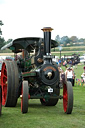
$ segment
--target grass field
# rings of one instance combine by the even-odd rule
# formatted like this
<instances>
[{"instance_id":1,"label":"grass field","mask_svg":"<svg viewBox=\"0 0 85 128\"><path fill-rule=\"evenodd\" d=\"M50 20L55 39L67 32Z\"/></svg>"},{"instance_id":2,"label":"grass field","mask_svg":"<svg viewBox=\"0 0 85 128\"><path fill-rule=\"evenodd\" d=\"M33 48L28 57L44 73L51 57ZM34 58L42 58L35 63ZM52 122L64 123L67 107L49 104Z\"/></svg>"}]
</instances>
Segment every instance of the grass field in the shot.
<instances>
[{"instance_id":1,"label":"grass field","mask_svg":"<svg viewBox=\"0 0 85 128\"><path fill-rule=\"evenodd\" d=\"M75 86L74 88L73 86L74 98L74 102L73 111L71 115L68 115L64 113L63 106L63 100L61 99L56 106L52 107L48 107L44 106L41 105L39 100L30 100L29 102L29 106L28 111L30 111L26 114L22 114L21 111L20 103L20 99L19 99L16 107L14 108L9 108L3 107L2 110L2 116L0 118L0 128L85 128L85 87L79 86ZM85 65L78 65L77 69L75 69L76 77L80 78L80 76L83 71L83 66ZM61 89L61 95L63 90L64 89Z\"/></svg>"},{"instance_id":2,"label":"grass field","mask_svg":"<svg viewBox=\"0 0 85 128\"><path fill-rule=\"evenodd\" d=\"M20 104L20 98L18 101L17 107L13 108L7 108L3 107L2 116L0 118L0 128L32 128L85 128L85 87L80 87L80 86L78 87L73 87L74 95L74 104L73 111L71 115L66 115L63 110L63 100L59 100L58 104L57 105L53 107L49 107L43 106L41 105L39 100L30 100L29 105L29 113L25 114L23 114L21 113ZM61 92L62 94L62 89Z\"/></svg>"}]
</instances>

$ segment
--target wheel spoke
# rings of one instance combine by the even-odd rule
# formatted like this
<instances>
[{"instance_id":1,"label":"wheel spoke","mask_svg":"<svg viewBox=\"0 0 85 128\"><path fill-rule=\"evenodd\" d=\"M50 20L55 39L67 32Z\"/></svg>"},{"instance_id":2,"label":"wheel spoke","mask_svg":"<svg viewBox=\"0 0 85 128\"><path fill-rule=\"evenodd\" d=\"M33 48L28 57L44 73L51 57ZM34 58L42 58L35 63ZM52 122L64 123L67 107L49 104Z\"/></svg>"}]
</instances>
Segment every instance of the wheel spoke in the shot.
<instances>
[{"instance_id":1,"label":"wheel spoke","mask_svg":"<svg viewBox=\"0 0 85 128\"><path fill-rule=\"evenodd\" d=\"M6 78L7 80L7 75L3 74L3 78Z\"/></svg>"},{"instance_id":2,"label":"wheel spoke","mask_svg":"<svg viewBox=\"0 0 85 128\"><path fill-rule=\"evenodd\" d=\"M63 94L63 102L64 110L66 113L68 101L67 89L66 85L64 85Z\"/></svg>"},{"instance_id":3,"label":"wheel spoke","mask_svg":"<svg viewBox=\"0 0 85 128\"><path fill-rule=\"evenodd\" d=\"M1 80L2 90L2 105L4 105L6 101L7 93L7 72L5 62L2 66L1 76Z\"/></svg>"}]
</instances>

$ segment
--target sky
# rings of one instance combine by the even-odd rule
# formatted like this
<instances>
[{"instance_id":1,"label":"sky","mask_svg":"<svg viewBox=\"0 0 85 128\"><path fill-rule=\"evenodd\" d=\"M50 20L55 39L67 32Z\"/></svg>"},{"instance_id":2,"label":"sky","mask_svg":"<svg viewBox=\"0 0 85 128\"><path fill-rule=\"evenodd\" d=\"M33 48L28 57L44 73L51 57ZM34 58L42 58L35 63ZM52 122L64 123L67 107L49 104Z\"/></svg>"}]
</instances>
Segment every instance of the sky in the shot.
<instances>
[{"instance_id":1,"label":"sky","mask_svg":"<svg viewBox=\"0 0 85 128\"><path fill-rule=\"evenodd\" d=\"M41 29L44 27L51 27L55 30L52 31L52 36L51 34L52 39L56 39L55 38L58 34L60 37L65 36L71 37L72 36L76 36L79 38L85 38L85 0L0 0L0 19L4 24L5 25L1 26L2 33L3 35L1 36L5 38L5 40L12 39L14 39L24 37L43 37L43 33Z\"/></svg>"}]
</instances>

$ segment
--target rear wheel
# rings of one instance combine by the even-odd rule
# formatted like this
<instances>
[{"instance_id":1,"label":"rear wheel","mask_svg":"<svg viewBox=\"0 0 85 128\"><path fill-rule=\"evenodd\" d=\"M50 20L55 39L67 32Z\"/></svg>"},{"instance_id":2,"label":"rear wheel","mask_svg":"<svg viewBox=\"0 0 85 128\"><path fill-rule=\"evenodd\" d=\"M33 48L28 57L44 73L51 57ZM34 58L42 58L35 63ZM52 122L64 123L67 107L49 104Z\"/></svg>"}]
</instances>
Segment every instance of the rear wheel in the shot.
<instances>
[{"instance_id":1,"label":"rear wheel","mask_svg":"<svg viewBox=\"0 0 85 128\"><path fill-rule=\"evenodd\" d=\"M59 99L57 98L51 98L47 100L44 99L40 99L41 104L47 106L55 106L58 102ZM55 91L54 91L57 96L59 96L60 92L60 89L58 88L56 88Z\"/></svg>"},{"instance_id":2,"label":"rear wheel","mask_svg":"<svg viewBox=\"0 0 85 128\"><path fill-rule=\"evenodd\" d=\"M2 89L0 85L0 115L1 117L2 105Z\"/></svg>"},{"instance_id":3,"label":"rear wheel","mask_svg":"<svg viewBox=\"0 0 85 128\"><path fill-rule=\"evenodd\" d=\"M66 114L71 114L72 113L73 105L73 90L71 82L67 82L67 84L64 84L63 91L63 107Z\"/></svg>"},{"instance_id":4,"label":"rear wheel","mask_svg":"<svg viewBox=\"0 0 85 128\"><path fill-rule=\"evenodd\" d=\"M11 98L12 102L12 106L16 106L17 102L18 92L19 80L19 76L17 64L15 61L13 61L9 64L11 65L12 77L12 92L11 90L12 94L12 100Z\"/></svg>"},{"instance_id":5,"label":"rear wheel","mask_svg":"<svg viewBox=\"0 0 85 128\"><path fill-rule=\"evenodd\" d=\"M16 106L17 100L17 92L19 81L18 70L16 62L12 61L6 61L4 62L3 62L2 66L1 75L1 79L2 93L2 105L4 105L6 107L12 107Z\"/></svg>"},{"instance_id":6,"label":"rear wheel","mask_svg":"<svg viewBox=\"0 0 85 128\"><path fill-rule=\"evenodd\" d=\"M28 88L29 90L28 85L28 81L23 81L22 85L22 89L21 102L21 112L23 113L27 113L28 111L28 97L29 93Z\"/></svg>"}]
</instances>

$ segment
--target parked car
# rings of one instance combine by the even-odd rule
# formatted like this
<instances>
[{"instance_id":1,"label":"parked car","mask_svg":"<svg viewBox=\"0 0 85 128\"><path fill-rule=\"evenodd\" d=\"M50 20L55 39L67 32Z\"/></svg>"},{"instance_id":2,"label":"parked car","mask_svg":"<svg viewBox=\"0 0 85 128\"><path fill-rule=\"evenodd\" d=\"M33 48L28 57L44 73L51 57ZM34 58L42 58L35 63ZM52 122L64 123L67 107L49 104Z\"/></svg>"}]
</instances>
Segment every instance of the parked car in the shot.
<instances>
[{"instance_id":1,"label":"parked car","mask_svg":"<svg viewBox=\"0 0 85 128\"><path fill-rule=\"evenodd\" d=\"M85 56L81 56L79 57L80 59L80 63L85 63Z\"/></svg>"}]
</instances>

